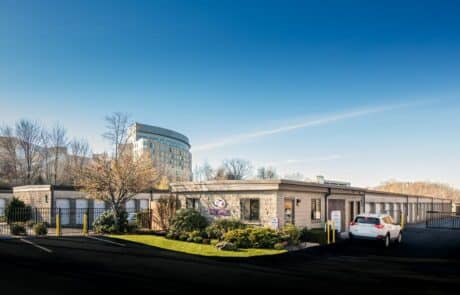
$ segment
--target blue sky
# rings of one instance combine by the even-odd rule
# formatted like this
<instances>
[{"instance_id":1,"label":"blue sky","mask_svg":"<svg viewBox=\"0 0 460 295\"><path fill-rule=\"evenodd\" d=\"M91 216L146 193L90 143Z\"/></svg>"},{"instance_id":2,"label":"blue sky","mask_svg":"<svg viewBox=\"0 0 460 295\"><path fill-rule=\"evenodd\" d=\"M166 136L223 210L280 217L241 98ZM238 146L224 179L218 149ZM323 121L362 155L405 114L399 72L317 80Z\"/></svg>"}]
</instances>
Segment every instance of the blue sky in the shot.
<instances>
[{"instance_id":1,"label":"blue sky","mask_svg":"<svg viewBox=\"0 0 460 295\"><path fill-rule=\"evenodd\" d=\"M100 136L104 131L104 115L116 111L129 112L134 120L177 130L188 135L194 148L193 157L195 165L206 161L215 164L226 158L239 157L251 160L255 166L270 164L276 166L281 175L299 171L311 179L320 173L329 178L348 180L356 185L373 186L387 179L440 181L460 187L460 17L460 3L455 1L330 1L96 1L24 1L0 0L0 123L11 124L20 118L36 119L49 126L58 121L75 137L87 137L96 153L108 148Z\"/></svg>"}]
</instances>

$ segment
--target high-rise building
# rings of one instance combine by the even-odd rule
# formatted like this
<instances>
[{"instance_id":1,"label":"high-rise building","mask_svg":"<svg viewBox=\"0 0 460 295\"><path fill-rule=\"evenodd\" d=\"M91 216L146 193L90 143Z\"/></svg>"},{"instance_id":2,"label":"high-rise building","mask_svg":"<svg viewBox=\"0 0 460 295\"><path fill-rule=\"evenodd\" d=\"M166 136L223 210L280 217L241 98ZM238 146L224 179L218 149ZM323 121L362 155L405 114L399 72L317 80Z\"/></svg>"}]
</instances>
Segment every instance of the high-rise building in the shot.
<instances>
[{"instance_id":1,"label":"high-rise building","mask_svg":"<svg viewBox=\"0 0 460 295\"><path fill-rule=\"evenodd\" d=\"M189 139L184 135L171 130L159 127L137 123L135 123L129 127L128 134L128 143L132 148L134 154L139 156L145 153L149 153L160 176L165 176L171 181L188 181L192 179L192 169L190 147Z\"/></svg>"}]
</instances>

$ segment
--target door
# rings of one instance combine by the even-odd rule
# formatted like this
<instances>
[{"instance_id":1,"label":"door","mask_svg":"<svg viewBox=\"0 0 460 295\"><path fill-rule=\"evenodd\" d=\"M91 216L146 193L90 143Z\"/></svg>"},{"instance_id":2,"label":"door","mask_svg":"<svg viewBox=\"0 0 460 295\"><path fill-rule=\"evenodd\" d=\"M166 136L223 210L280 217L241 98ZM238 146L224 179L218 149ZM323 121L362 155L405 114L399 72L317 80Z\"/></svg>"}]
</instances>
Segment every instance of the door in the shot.
<instances>
[{"instance_id":1,"label":"door","mask_svg":"<svg viewBox=\"0 0 460 295\"><path fill-rule=\"evenodd\" d=\"M143 200L140 200L140 209L141 211L145 211L149 209L149 200L145 199L141 199Z\"/></svg>"},{"instance_id":2,"label":"door","mask_svg":"<svg viewBox=\"0 0 460 295\"><path fill-rule=\"evenodd\" d=\"M61 209L61 225L68 225L70 222L70 203L68 199L56 199L56 214L58 213L58 209Z\"/></svg>"},{"instance_id":3,"label":"door","mask_svg":"<svg viewBox=\"0 0 460 295\"><path fill-rule=\"evenodd\" d=\"M93 211L93 217L95 221L104 211L105 213L105 202L101 200L94 200Z\"/></svg>"},{"instance_id":4,"label":"door","mask_svg":"<svg viewBox=\"0 0 460 295\"><path fill-rule=\"evenodd\" d=\"M327 200L328 204L327 206L328 208L328 220L332 220L332 217L331 212L334 211L340 211L340 224L336 224L336 229L340 232L345 231L347 230L345 220L345 200L333 199L329 199ZM336 216L338 215L337 213Z\"/></svg>"},{"instance_id":5,"label":"door","mask_svg":"<svg viewBox=\"0 0 460 295\"><path fill-rule=\"evenodd\" d=\"M88 201L85 199L77 199L76 202L76 224L80 225L83 224L83 217L88 208Z\"/></svg>"},{"instance_id":6,"label":"door","mask_svg":"<svg viewBox=\"0 0 460 295\"><path fill-rule=\"evenodd\" d=\"M285 199L284 202L284 223L287 224L294 224L294 204L294 200L290 199Z\"/></svg>"},{"instance_id":7,"label":"door","mask_svg":"<svg viewBox=\"0 0 460 295\"><path fill-rule=\"evenodd\" d=\"M349 203L349 220L351 223L354 219L355 215L354 210L355 202L351 201Z\"/></svg>"},{"instance_id":8,"label":"door","mask_svg":"<svg viewBox=\"0 0 460 295\"><path fill-rule=\"evenodd\" d=\"M5 201L4 199L0 199L0 217L4 216L5 205Z\"/></svg>"},{"instance_id":9,"label":"door","mask_svg":"<svg viewBox=\"0 0 460 295\"><path fill-rule=\"evenodd\" d=\"M130 200L125 203L125 209L127 213L130 213L135 212L135 200Z\"/></svg>"}]
</instances>

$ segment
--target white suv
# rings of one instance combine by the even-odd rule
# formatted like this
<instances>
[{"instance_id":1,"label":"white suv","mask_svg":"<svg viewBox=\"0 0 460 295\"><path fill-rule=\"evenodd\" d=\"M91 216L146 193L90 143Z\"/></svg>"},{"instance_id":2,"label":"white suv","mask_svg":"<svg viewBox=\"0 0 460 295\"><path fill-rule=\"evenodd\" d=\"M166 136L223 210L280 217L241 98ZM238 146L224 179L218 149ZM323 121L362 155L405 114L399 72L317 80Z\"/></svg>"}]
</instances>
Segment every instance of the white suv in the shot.
<instances>
[{"instance_id":1,"label":"white suv","mask_svg":"<svg viewBox=\"0 0 460 295\"><path fill-rule=\"evenodd\" d=\"M395 224L391 216L387 214L361 214L356 217L354 221L350 223L350 227L349 236L351 242L355 239L361 239L376 240L383 241L385 247L389 247L391 241L395 241L398 243L402 243L402 230L400 225Z\"/></svg>"}]
</instances>

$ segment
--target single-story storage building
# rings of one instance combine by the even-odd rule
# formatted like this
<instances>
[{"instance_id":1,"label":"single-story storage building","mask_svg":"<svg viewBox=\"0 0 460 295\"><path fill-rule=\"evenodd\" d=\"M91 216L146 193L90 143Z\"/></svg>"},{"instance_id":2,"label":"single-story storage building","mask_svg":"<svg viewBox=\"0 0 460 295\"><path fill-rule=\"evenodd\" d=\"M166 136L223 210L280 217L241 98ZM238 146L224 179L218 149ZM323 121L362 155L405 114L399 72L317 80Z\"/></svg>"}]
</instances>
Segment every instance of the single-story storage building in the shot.
<instances>
[{"instance_id":1,"label":"single-story storage building","mask_svg":"<svg viewBox=\"0 0 460 295\"><path fill-rule=\"evenodd\" d=\"M170 185L171 193L178 198L183 208L194 208L210 219L225 218L234 218L239 219L249 224L279 228L287 224L293 224L300 227L317 228L322 228L327 220L334 220L337 229L342 232L348 231L349 223L358 214L362 212L375 213L387 213L392 215L395 222L399 222L401 214L407 222L412 223L425 221L427 211L432 210L449 211L452 205L450 200L433 197L408 195L376 191L356 187L285 180L248 180L246 181L218 181L174 183Z\"/></svg>"},{"instance_id":2,"label":"single-story storage building","mask_svg":"<svg viewBox=\"0 0 460 295\"><path fill-rule=\"evenodd\" d=\"M24 201L25 204L30 206L34 209L32 213L37 220L44 221L53 224L55 221L56 210L60 209L61 213L61 225L66 226L81 225L83 222L83 214L89 207L89 221L90 223L110 207L104 201L92 199L83 192L76 190L73 186L33 185L26 186L18 186L11 188L6 187L0 188L0 216L4 216L4 209L9 201L14 197ZM149 209L151 201L158 198L164 194L168 194L168 191L151 190L151 192L138 194L131 200L125 203L124 205L127 212L136 212Z\"/></svg>"}]
</instances>

